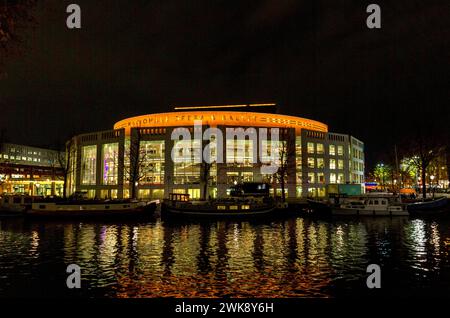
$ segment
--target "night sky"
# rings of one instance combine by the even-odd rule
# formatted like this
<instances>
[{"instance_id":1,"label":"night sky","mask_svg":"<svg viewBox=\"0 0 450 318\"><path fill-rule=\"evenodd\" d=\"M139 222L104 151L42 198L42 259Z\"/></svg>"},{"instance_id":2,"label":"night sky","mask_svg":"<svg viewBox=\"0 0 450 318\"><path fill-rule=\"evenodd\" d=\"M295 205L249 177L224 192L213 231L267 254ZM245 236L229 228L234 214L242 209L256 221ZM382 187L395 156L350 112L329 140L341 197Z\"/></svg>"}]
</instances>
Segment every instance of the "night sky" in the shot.
<instances>
[{"instance_id":1,"label":"night sky","mask_svg":"<svg viewBox=\"0 0 450 318\"><path fill-rule=\"evenodd\" d=\"M203 0L185 1L46 0L40 2L35 12L36 22L35 27L23 31L22 55L7 60L6 68L7 76L0 80L0 127L5 129L10 142L49 147L73 134L110 129L117 120L140 114L169 111L174 106L229 104L233 103L274 102L279 104L278 112L314 119L327 123L331 131L352 134L365 142L368 163L372 164L392 152L394 144L402 145L420 125L432 130L438 139L449 135L450 41L450 2L429 0L375 1L306 0L224 1ZM71 3L80 4L82 11L82 30L66 29L66 6ZM366 6L374 1L382 10L382 30L369 30L366 25Z\"/></svg>"}]
</instances>

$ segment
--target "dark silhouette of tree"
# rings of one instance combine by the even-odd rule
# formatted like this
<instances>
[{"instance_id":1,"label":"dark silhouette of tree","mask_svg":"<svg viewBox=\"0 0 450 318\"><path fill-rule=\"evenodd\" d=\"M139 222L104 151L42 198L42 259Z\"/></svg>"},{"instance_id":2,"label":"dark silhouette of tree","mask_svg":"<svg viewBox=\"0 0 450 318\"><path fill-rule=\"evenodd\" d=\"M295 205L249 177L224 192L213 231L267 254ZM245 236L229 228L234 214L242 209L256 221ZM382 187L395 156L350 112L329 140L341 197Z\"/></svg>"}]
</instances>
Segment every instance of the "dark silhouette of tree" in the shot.
<instances>
[{"instance_id":1,"label":"dark silhouette of tree","mask_svg":"<svg viewBox=\"0 0 450 318\"><path fill-rule=\"evenodd\" d=\"M288 129L283 128L279 130L280 134L279 138L280 140L278 147L279 160L278 163L278 169L275 174L275 178L277 182L281 188L281 196L282 202L286 202L286 192L285 190L287 181L288 171L293 171L291 165L293 161L292 159L295 158L295 135ZM274 189L274 190L276 194L276 189Z\"/></svg>"},{"instance_id":2,"label":"dark silhouette of tree","mask_svg":"<svg viewBox=\"0 0 450 318\"><path fill-rule=\"evenodd\" d=\"M208 188L209 184L213 178L210 174L212 166L215 162L208 163L208 162L203 161L200 168L201 172L200 181L203 187L203 192L202 199L207 201L208 197Z\"/></svg>"},{"instance_id":3,"label":"dark silhouette of tree","mask_svg":"<svg viewBox=\"0 0 450 318\"><path fill-rule=\"evenodd\" d=\"M69 176L76 173L77 165L73 164L73 160L76 160L76 149L73 138L70 138L65 144L58 142L56 144L56 148L57 152L55 153L55 157L53 160L52 166L54 170L58 169L62 172L63 184L63 198L66 199L67 197L67 185ZM54 171L54 175L57 175L56 171Z\"/></svg>"},{"instance_id":4,"label":"dark silhouette of tree","mask_svg":"<svg viewBox=\"0 0 450 318\"><path fill-rule=\"evenodd\" d=\"M422 191L423 199L426 199L426 177L427 169L433 161L437 159L440 156L444 155L445 151L446 145L442 144L438 136L433 136L429 134L424 133L423 129L419 129L417 133L417 137L412 140L409 146L409 155L411 159L411 163L417 168L421 175L421 179Z\"/></svg>"},{"instance_id":5,"label":"dark silhouette of tree","mask_svg":"<svg viewBox=\"0 0 450 318\"><path fill-rule=\"evenodd\" d=\"M33 14L33 10L38 0L0 0L0 78L3 74L4 76L3 65L7 56L17 52L18 46L23 42L23 38L18 31L33 24L34 20Z\"/></svg>"},{"instance_id":6,"label":"dark silhouette of tree","mask_svg":"<svg viewBox=\"0 0 450 318\"><path fill-rule=\"evenodd\" d=\"M124 174L126 181L130 182L131 189L131 193L130 195L132 199L137 199L137 189L140 181L146 177L148 171L152 168L152 164L149 162L147 154L145 150L141 148L142 134L141 130L137 128L131 130L131 135L130 142L128 148L125 152L125 157Z\"/></svg>"}]
</instances>

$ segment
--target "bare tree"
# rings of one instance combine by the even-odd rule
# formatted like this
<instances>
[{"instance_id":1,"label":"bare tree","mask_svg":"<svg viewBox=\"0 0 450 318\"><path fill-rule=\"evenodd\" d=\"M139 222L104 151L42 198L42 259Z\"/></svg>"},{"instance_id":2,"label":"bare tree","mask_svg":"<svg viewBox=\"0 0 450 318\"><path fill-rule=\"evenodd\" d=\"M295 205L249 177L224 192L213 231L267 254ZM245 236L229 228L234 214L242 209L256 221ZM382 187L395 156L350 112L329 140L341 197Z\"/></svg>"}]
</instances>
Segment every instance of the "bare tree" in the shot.
<instances>
[{"instance_id":1,"label":"bare tree","mask_svg":"<svg viewBox=\"0 0 450 318\"><path fill-rule=\"evenodd\" d=\"M5 74L1 67L3 66L5 57L17 51L18 44L23 43L23 38L18 31L34 23L33 10L36 6L37 0L0 0L0 77L4 76Z\"/></svg>"},{"instance_id":2,"label":"bare tree","mask_svg":"<svg viewBox=\"0 0 450 318\"><path fill-rule=\"evenodd\" d=\"M213 178L210 174L212 166L215 162L210 163L203 161L200 170L201 170L200 181L203 186L203 199L206 200L208 199L208 188L209 184Z\"/></svg>"},{"instance_id":3,"label":"bare tree","mask_svg":"<svg viewBox=\"0 0 450 318\"><path fill-rule=\"evenodd\" d=\"M148 157L146 150L141 148L142 134L141 130L137 128L132 130L131 134L130 143L125 152L125 157L124 174L126 181L130 182L131 188L131 199L137 199L137 189L140 181L144 179L147 175L148 171L154 166L149 162Z\"/></svg>"},{"instance_id":4,"label":"bare tree","mask_svg":"<svg viewBox=\"0 0 450 318\"><path fill-rule=\"evenodd\" d=\"M75 139L71 138L64 144L57 141L56 144L56 148L55 157L52 161L53 175L57 177L56 169L60 170L62 174L63 184L63 198L66 199L67 197L67 188L69 176L76 173L76 169L77 165L73 164L73 160L76 160L76 150L74 140Z\"/></svg>"},{"instance_id":5,"label":"bare tree","mask_svg":"<svg viewBox=\"0 0 450 318\"><path fill-rule=\"evenodd\" d=\"M295 146L294 147L291 145L295 145L295 137L293 138L291 133L289 129L282 128L284 129L280 129L280 141L278 147L279 160L278 165L278 169L275 174L275 178L281 188L281 196L282 202L286 202L286 192L285 190L287 181L288 173L291 167L290 164L292 158L295 158ZM274 190L276 194L276 189L274 189Z\"/></svg>"},{"instance_id":6,"label":"bare tree","mask_svg":"<svg viewBox=\"0 0 450 318\"><path fill-rule=\"evenodd\" d=\"M411 162L420 172L421 176L421 180L423 199L427 198L426 197L426 177L427 169L434 160L440 156L444 154L445 146L436 142L435 137L434 139L430 137L426 138L423 134L419 134L419 135L413 142L410 148L411 158Z\"/></svg>"}]
</instances>

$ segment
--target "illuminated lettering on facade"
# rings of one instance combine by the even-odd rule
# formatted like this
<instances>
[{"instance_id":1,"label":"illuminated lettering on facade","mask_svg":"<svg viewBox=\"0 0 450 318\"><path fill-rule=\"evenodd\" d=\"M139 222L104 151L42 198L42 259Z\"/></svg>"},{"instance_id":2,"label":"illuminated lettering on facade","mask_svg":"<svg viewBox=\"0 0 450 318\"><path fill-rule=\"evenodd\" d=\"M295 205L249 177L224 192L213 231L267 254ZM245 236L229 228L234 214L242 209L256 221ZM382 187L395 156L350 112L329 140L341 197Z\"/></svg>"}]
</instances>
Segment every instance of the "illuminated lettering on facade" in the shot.
<instances>
[{"instance_id":1,"label":"illuminated lettering on facade","mask_svg":"<svg viewBox=\"0 0 450 318\"><path fill-rule=\"evenodd\" d=\"M139 116L126 119L118 122L114 125L114 129L118 129L125 128L127 135L130 131L130 128L141 127L150 127L189 126L193 126L195 120L200 120L207 125L212 127L223 126L233 126L238 125L247 127L251 126L262 127L278 127L295 128L298 134L301 129L307 129L324 132L328 131L327 125L320 122L308 119L292 116L263 113L242 112L232 111L228 112L222 111L191 111L189 112L180 112L153 114Z\"/></svg>"}]
</instances>

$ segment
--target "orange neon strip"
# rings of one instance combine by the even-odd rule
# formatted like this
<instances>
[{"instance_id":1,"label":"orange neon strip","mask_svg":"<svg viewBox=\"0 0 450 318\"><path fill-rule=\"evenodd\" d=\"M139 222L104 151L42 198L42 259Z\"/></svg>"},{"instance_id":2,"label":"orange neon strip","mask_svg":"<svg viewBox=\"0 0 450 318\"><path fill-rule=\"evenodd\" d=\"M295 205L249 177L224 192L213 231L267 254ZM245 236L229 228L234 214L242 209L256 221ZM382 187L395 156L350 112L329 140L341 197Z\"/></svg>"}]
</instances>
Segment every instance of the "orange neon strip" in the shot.
<instances>
[{"instance_id":1,"label":"orange neon strip","mask_svg":"<svg viewBox=\"0 0 450 318\"><path fill-rule=\"evenodd\" d=\"M188 112L175 112L151 114L138 116L125 119L118 122L114 125L114 129L118 129L125 128L125 132L128 136L131 128L140 127L180 127L193 126L195 120L201 120L203 125L207 125L212 127L223 126L248 127L272 127L295 128L298 134L301 129L306 129L324 132L328 132L328 127L326 124L316 121L299 117L277 114L250 112L226 111L190 111Z\"/></svg>"}]
</instances>

